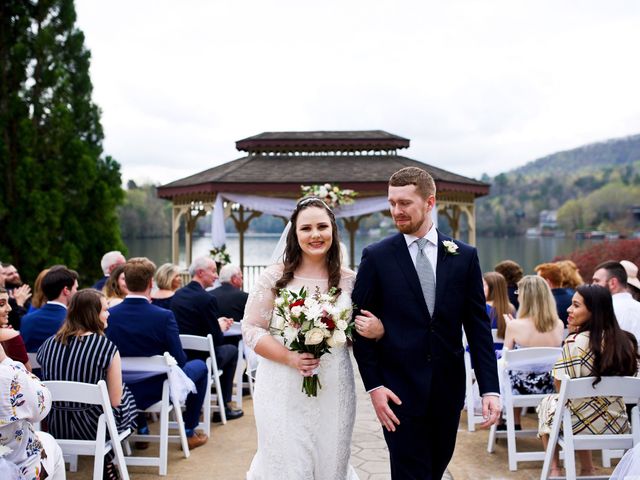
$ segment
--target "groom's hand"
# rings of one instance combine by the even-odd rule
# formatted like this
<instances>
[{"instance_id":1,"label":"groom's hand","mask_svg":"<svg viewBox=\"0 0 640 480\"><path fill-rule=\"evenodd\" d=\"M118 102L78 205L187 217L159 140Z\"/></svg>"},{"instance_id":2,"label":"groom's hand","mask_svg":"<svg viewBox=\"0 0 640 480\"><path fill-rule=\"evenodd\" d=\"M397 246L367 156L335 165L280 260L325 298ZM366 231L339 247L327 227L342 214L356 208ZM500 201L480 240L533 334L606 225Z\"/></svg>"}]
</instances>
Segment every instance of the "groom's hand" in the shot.
<instances>
[{"instance_id":1,"label":"groom's hand","mask_svg":"<svg viewBox=\"0 0 640 480\"><path fill-rule=\"evenodd\" d=\"M482 397L482 414L485 421L480 424L480 428L485 428L490 426L499 421L501 414L500 396L494 395L486 395Z\"/></svg>"},{"instance_id":2,"label":"groom's hand","mask_svg":"<svg viewBox=\"0 0 640 480\"><path fill-rule=\"evenodd\" d=\"M395 426L401 423L395 414L389 406L389 400L391 400L398 405L402 403L398 396L389 389L385 387L380 387L371 391L370 395L373 406L380 423L390 432L394 432L396 428Z\"/></svg>"}]
</instances>

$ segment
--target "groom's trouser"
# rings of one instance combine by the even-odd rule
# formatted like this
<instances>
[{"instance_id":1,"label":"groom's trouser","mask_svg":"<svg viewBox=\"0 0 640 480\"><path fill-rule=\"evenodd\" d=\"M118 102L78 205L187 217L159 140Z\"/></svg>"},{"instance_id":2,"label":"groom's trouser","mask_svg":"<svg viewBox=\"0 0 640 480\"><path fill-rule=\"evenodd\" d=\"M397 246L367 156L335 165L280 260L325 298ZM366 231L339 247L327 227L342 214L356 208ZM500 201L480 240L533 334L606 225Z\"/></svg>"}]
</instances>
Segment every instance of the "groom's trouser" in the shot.
<instances>
[{"instance_id":1,"label":"groom's trouser","mask_svg":"<svg viewBox=\"0 0 640 480\"><path fill-rule=\"evenodd\" d=\"M396 432L389 432L384 428L385 439L389 448L392 480L437 480L441 479L453 454L461 411L455 407L460 403L447 398L446 390L432 399L431 404L424 416L411 416L395 410L401 425L396 426Z\"/></svg>"}]
</instances>

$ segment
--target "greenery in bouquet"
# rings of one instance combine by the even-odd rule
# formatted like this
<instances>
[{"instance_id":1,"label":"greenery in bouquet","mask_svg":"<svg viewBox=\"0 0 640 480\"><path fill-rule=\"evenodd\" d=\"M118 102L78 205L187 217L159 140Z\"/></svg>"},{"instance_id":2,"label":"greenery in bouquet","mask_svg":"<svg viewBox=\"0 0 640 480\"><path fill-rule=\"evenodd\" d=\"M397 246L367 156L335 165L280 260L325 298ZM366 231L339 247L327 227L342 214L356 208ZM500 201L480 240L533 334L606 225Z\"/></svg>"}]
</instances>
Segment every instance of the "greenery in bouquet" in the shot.
<instances>
[{"instance_id":1,"label":"greenery in bouquet","mask_svg":"<svg viewBox=\"0 0 640 480\"><path fill-rule=\"evenodd\" d=\"M320 185L301 185L302 196L311 196L320 198L332 209L343 205L352 204L357 194L354 190L346 189L340 189L338 185L334 185L327 183Z\"/></svg>"},{"instance_id":2,"label":"greenery in bouquet","mask_svg":"<svg viewBox=\"0 0 640 480\"><path fill-rule=\"evenodd\" d=\"M219 265L225 265L231 262L230 256L226 249L226 245L224 244L220 247L213 247L210 251L210 255L213 260Z\"/></svg>"},{"instance_id":3,"label":"greenery in bouquet","mask_svg":"<svg viewBox=\"0 0 640 480\"><path fill-rule=\"evenodd\" d=\"M352 337L354 326L352 319L352 311L353 307L348 297L340 295L335 287L323 294L318 288L311 296L304 287L297 291L286 289L280 289L275 300L275 313L271 320L270 331L274 335L283 337L285 346L293 351L313 354L315 358L319 358L323 355L330 352L331 348L346 344ZM318 388L322 387L318 375L303 378L302 391L309 396L317 396Z\"/></svg>"}]
</instances>

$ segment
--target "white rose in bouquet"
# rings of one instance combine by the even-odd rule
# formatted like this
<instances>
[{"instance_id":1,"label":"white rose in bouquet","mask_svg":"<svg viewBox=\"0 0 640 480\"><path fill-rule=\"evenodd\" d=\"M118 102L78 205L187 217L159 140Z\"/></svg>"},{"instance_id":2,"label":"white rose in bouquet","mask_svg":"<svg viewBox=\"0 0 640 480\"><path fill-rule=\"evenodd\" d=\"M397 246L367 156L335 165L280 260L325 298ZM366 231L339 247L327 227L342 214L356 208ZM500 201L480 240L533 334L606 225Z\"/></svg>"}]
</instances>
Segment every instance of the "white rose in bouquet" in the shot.
<instances>
[{"instance_id":1,"label":"white rose in bouquet","mask_svg":"<svg viewBox=\"0 0 640 480\"><path fill-rule=\"evenodd\" d=\"M348 322L344 320L338 320L336 323L336 325L337 329L342 331L346 330L348 326Z\"/></svg>"},{"instance_id":2,"label":"white rose in bouquet","mask_svg":"<svg viewBox=\"0 0 640 480\"><path fill-rule=\"evenodd\" d=\"M291 316L295 318L299 318L301 313L302 313L303 307L301 306L294 306L291 310Z\"/></svg>"},{"instance_id":3,"label":"white rose in bouquet","mask_svg":"<svg viewBox=\"0 0 640 480\"><path fill-rule=\"evenodd\" d=\"M305 333L305 345L316 345L322 342L324 338L324 333L322 329L318 328L313 328Z\"/></svg>"},{"instance_id":4,"label":"white rose in bouquet","mask_svg":"<svg viewBox=\"0 0 640 480\"><path fill-rule=\"evenodd\" d=\"M285 301L284 297L278 296L275 301L275 305L278 307L284 305Z\"/></svg>"},{"instance_id":5,"label":"white rose in bouquet","mask_svg":"<svg viewBox=\"0 0 640 480\"><path fill-rule=\"evenodd\" d=\"M347 338L343 330L336 329L336 331L335 329L331 338L333 342L336 346L343 345L347 342Z\"/></svg>"}]
</instances>

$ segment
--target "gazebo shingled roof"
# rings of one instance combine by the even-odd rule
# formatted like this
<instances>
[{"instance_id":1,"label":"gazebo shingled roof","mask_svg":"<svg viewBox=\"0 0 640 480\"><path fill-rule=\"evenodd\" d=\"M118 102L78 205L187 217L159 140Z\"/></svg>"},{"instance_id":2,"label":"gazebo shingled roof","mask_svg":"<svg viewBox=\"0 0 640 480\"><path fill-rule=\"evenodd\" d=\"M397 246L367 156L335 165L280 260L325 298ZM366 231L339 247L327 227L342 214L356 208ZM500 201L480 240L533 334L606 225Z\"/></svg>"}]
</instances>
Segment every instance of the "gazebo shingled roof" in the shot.
<instances>
[{"instance_id":1,"label":"gazebo shingled roof","mask_svg":"<svg viewBox=\"0 0 640 480\"><path fill-rule=\"evenodd\" d=\"M181 216L185 216L187 223L187 264L191 259L191 235L197 219L205 210L193 215L194 204L209 211L218 192L253 194L266 196L296 198L300 195L300 186L323 183L339 184L341 188L355 189L360 197L386 196L389 176L403 167L412 166L423 168L432 175L436 183L438 212L447 216L455 237L459 232L459 215L464 212L468 218L469 242L475 243L475 224L474 199L489 194L489 184L444 170L397 154L395 150L409 147L410 140L381 130L356 131L266 132L237 141L236 146L239 151L247 151L248 155L158 187L158 197L173 200L172 230L173 262L178 263L178 235ZM233 217L241 237L241 266L243 262L243 233L248 227L249 221L260 213L254 212L245 219L241 205L238 219ZM360 218L344 219L352 238Z\"/></svg>"}]
</instances>

